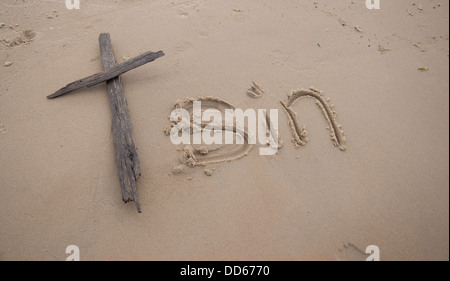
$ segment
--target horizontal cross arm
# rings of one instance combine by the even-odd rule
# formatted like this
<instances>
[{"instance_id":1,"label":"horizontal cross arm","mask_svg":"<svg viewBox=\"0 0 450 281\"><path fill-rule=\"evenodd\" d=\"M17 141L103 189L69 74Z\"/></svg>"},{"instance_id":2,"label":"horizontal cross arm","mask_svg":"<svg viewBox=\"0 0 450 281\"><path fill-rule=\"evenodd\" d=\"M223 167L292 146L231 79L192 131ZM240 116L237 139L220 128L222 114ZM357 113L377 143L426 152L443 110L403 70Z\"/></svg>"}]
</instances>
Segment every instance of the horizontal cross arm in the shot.
<instances>
[{"instance_id":1,"label":"horizontal cross arm","mask_svg":"<svg viewBox=\"0 0 450 281\"><path fill-rule=\"evenodd\" d=\"M147 52L124 62L104 71L76 81L69 84L52 94L46 97L52 99L84 87L91 87L101 83L105 82L118 76L133 69L155 60L160 57L164 56L164 51L160 51L156 52Z\"/></svg>"}]
</instances>

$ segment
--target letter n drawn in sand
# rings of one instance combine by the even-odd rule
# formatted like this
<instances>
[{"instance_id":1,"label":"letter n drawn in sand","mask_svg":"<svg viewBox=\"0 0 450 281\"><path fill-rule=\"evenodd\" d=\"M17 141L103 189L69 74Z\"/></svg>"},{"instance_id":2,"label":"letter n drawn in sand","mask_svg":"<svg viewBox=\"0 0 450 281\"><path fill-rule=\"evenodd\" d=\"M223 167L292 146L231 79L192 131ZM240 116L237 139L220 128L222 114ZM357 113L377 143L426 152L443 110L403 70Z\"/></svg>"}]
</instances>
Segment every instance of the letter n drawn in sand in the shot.
<instances>
[{"instance_id":1,"label":"letter n drawn in sand","mask_svg":"<svg viewBox=\"0 0 450 281\"><path fill-rule=\"evenodd\" d=\"M279 101L286 112L293 137L293 141L296 146L300 145L304 146L308 142L306 129L304 125L300 126L297 119L297 115L291 108L292 104L300 98L305 97L314 99L321 110L329 125L330 135L334 145L343 151L346 150L345 144L345 137L344 132L341 128L340 124L337 123L336 118L337 114L324 98L321 91L311 87L308 91L303 89L292 91L290 95L288 95L288 102Z\"/></svg>"}]
</instances>

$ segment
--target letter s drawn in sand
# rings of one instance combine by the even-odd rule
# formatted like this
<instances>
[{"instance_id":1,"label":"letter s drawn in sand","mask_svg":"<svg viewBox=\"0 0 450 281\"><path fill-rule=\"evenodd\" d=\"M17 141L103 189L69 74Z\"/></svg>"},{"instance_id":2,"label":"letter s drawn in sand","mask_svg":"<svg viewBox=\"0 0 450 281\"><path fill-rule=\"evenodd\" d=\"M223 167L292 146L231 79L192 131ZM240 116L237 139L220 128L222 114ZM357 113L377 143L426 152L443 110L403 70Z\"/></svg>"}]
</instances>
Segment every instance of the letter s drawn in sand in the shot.
<instances>
[{"instance_id":1,"label":"letter s drawn in sand","mask_svg":"<svg viewBox=\"0 0 450 281\"><path fill-rule=\"evenodd\" d=\"M193 141L194 145L189 144L184 147L181 162L191 166L203 166L210 164L235 160L244 157L252 150L253 146L252 141L249 140L249 136L245 129L237 127L236 124L230 125L223 121L222 122L222 131L236 135L236 139L241 138L241 142L231 146L218 146L220 147L211 146L207 147ZM198 135L204 131L210 131L207 124L195 116L195 106L194 102L200 101L203 107L202 112L203 114L204 109L216 109L225 116L225 110L230 109L235 110L236 108L227 102L218 98L212 97L199 97L197 98L188 98L184 100L178 100L175 105L175 109L182 109L188 112L191 117L189 124L184 124L184 126L188 126L191 133L191 137L195 139ZM170 132L173 127L178 125L183 120L177 121L173 118L171 118L173 122L165 128L166 135L170 135Z\"/></svg>"}]
</instances>

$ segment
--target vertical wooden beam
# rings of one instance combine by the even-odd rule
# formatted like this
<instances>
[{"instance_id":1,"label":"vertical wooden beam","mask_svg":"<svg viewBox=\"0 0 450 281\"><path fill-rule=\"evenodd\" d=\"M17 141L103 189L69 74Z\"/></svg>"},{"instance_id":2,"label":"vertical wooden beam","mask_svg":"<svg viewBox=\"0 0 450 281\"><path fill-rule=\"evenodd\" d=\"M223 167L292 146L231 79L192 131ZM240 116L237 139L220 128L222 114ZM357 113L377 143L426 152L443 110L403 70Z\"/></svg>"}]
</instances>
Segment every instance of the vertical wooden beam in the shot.
<instances>
[{"instance_id":1,"label":"vertical wooden beam","mask_svg":"<svg viewBox=\"0 0 450 281\"><path fill-rule=\"evenodd\" d=\"M122 85L120 80L120 76L107 81L107 87L109 100L112 113L112 129L116 161L122 193L122 198L125 203L131 201L135 201L139 214L141 211L140 205L136 189L136 181L141 174L140 165L132 131L129 113ZM110 37L110 33L101 33L99 39L101 57L104 71L116 66Z\"/></svg>"}]
</instances>

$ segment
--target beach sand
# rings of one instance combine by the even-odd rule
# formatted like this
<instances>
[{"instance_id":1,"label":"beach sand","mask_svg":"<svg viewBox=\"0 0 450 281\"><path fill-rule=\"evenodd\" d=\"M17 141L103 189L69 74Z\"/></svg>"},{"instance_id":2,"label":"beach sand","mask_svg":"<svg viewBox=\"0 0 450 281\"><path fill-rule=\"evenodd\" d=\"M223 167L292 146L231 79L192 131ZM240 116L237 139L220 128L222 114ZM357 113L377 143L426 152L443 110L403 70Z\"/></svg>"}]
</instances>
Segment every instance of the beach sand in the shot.
<instances>
[{"instance_id":1,"label":"beach sand","mask_svg":"<svg viewBox=\"0 0 450 281\"><path fill-rule=\"evenodd\" d=\"M1 260L66 260L66 246L78 245L81 260L366 260L366 246L378 245L381 260L449 260L449 1L381 1L381 10L368 10L363 1L156 1L134 0L127 1L81 0L80 10L68 10L62 1L1 0L0 7L0 63L0 256ZM278 109L280 137L284 144L275 156L260 156L256 145L245 157L229 162L209 164L205 167L179 167L183 153L163 132L177 99L213 96L242 109ZM135 204L122 202L111 131L111 114L105 84L77 91L53 100L45 98L68 83L101 71L98 37L101 32L110 32L117 63L146 52L164 50L165 56L121 76L143 174L136 183L143 213L137 213ZM323 113L311 99L301 99L291 106L301 125L306 124L309 142L304 146L294 146L287 114L281 104L293 90L311 87L321 90L337 112L337 120L346 133L345 152L334 146ZM264 93L254 99L246 93L254 81Z\"/></svg>"}]
</instances>

